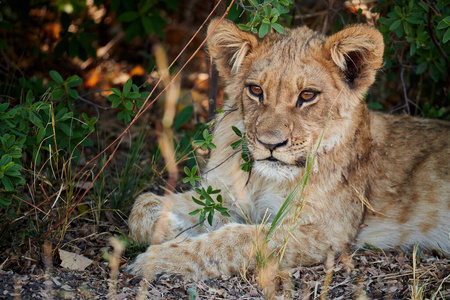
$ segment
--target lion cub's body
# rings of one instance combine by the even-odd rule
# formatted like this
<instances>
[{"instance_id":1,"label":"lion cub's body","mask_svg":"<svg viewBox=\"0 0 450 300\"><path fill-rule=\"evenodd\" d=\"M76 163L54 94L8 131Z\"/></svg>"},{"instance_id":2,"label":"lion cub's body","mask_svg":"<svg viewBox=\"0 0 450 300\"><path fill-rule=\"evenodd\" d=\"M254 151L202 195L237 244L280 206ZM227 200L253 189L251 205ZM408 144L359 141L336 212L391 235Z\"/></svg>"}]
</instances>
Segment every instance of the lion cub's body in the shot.
<instances>
[{"instance_id":1,"label":"lion cub's body","mask_svg":"<svg viewBox=\"0 0 450 300\"><path fill-rule=\"evenodd\" d=\"M383 48L382 36L374 29L363 25L350 27L328 38L305 28L292 30L283 35L272 34L261 40L248 33L239 31L232 23L210 24L209 50L226 82L229 99L225 106L227 113L219 116L213 140L218 149L212 151L202 185L220 189L232 218L221 218L216 215L214 226L194 227L173 241L177 233L197 223L197 216L188 216L189 212L199 208L191 199L195 192L188 192L160 197L150 194L141 195L136 201L129 222L131 234L141 242L153 242L146 252L138 257L133 267L149 278L161 273L181 274L187 279L201 279L237 273L243 265L255 266L255 248L266 236L271 222L285 200L303 177L308 164L312 164L305 190L270 238L266 249L277 256L287 240L287 245L280 263L282 268L322 261L330 250L343 252L355 241L359 244L368 243L381 248L404 247L417 244L426 249L435 248L450 252L449 234L450 228L450 125L444 122L386 115L368 111L362 96L373 82L377 68L381 68ZM231 129L234 125L246 134L249 152L254 162L251 174L241 171L242 158L229 145L238 139ZM301 202L301 216L295 215ZM315 161L310 159L317 150Z\"/></svg>"}]
</instances>

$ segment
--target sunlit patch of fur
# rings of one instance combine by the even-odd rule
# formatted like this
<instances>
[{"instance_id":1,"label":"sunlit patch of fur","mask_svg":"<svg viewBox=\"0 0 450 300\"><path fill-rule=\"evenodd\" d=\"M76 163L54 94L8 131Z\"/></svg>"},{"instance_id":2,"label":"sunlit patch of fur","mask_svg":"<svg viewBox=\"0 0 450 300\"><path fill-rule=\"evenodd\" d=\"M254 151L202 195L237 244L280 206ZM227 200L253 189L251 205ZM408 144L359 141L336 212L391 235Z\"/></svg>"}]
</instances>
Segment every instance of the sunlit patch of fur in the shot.
<instances>
[{"instance_id":1,"label":"sunlit patch of fur","mask_svg":"<svg viewBox=\"0 0 450 300\"><path fill-rule=\"evenodd\" d=\"M253 165L252 172L260 176L271 180L275 180L279 182L290 181L296 181L300 177L302 173L302 169L296 166L292 165L283 164L278 162L262 161L255 161Z\"/></svg>"}]
</instances>

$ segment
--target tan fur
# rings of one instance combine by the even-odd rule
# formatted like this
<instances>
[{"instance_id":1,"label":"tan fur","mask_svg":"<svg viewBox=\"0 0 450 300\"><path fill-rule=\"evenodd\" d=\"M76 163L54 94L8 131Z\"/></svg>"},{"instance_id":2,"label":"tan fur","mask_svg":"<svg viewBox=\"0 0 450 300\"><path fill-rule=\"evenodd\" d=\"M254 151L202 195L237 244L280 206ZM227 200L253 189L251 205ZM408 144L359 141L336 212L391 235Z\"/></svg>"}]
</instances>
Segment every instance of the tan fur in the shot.
<instances>
[{"instance_id":1,"label":"tan fur","mask_svg":"<svg viewBox=\"0 0 450 300\"><path fill-rule=\"evenodd\" d=\"M206 279L226 274L235 274L248 267L255 267L256 248L268 231L271 222L286 198L305 173L304 165L316 148L325 129L303 197L293 204L304 203L298 226L288 232L295 220L294 207L274 233L265 247L279 258L284 241L289 236L286 249L279 264L281 268L324 261L329 251L340 252L356 241L358 245L368 243L381 248L406 247L418 243L423 249L440 248L449 254L450 208L450 124L442 121L420 119L407 116L393 116L368 111L363 96L374 81L376 70L382 66L383 38L377 30L365 25L353 25L328 38L304 27L287 31L284 35L273 33L261 39L240 30L232 23L224 20L211 35L208 48L226 82L229 98L224 107L229 113L219 116L213 142L218 146L212 153L202 185L220 189L232 218L221 218L216 214L214 226L198 226L185 232L175 240L171 240L178 232L195 224L199 217L187 215L198 207L191 199L194 191L161 197L149 193L142 195L136 200L129 222L130 232L139 242L153 242L146 252L138 256L132 268L150 279L161 273L179 274L190 280ZM229 145L237 139L230 126L235 126L247 134L249 151L255 161L251 175L240 170L241 158ZM296 108L298 96L305 90L320 91L317 99ZM248 92L249 84L261 86L264 94L262 103ZM277 162L267 160L271 152L264 144L280 145L271 153ZM267 224L259 224L268 216ZM209 28L214 28L217 21L213 21ZM158 230L160 238L154 240Z\"/></svg>"}]
</instances>

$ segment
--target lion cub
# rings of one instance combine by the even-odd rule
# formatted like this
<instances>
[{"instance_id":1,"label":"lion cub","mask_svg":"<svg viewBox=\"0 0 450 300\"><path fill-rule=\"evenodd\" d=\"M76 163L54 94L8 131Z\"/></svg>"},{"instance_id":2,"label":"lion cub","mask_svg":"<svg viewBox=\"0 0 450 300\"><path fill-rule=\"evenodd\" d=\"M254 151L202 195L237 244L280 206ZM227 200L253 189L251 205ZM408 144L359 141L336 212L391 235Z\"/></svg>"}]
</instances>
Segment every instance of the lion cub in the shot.
<instances>
[{"instance_id":1,"label":"lion cub","mask_svg":"<svg viewBox=\"0 0 450 300\"><path fill-rule=\"evenodd\" d=\"M228 100L224 106L227 113L219 115L213 141L217 147L212 153L201 185L220 189L232 218L215 217L214 226L197 226L176 237L179 232L196 224L199 217L187 214L200 207L190 199L197 194L192 191L160 197L150 193L141 195L135 202L129 221L131 235L141 242L151 244L147 251L137 257L132 269L150 279L161 273L179 274L188 280L206 279L226 274L237 274L243 266L253 268L256 264L256 247L262 248L278 260L278 266L283 269L323 261L330 249L335 252L345 251L354 241L358 246L367 243L380 248L405 247L417 244L424 249L435 248L450 253L450 124L442 121L388 115L369 111L363 99L382 63L384 45L382 35L374 28L364 25L350 26L328 38L305 27L289 30L284 34L270 33L260 40L250 33L241 31L231 22L214 20L209 27L208 49L227 85ZM287 214L270 237L266 238L273 219L288 196L302 178L309 165L311 170L304 192L298 194ZM238 139L230 126L235 126L245 133L253 166L250 174L241 170L242 157L229 146Z\"/></svg>"}]
</instances>

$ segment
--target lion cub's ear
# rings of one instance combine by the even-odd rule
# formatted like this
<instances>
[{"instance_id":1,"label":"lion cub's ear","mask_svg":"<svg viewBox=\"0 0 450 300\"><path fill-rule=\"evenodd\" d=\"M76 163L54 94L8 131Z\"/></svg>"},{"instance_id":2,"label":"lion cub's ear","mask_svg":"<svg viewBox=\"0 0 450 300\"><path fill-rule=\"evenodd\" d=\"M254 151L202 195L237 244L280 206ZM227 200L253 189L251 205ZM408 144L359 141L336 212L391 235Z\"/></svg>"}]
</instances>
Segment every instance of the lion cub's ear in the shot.
<instances>
[{"instance_id":1,"label":"lion cub's ear","mask_svg":"<svg viewBox=\"0 0 450 300\"><path fill-rule=\"evenodd\" d=\"M325 46L326 56L332 59L342 73L343 79L348 83L351 88L360 93L364 93L369 86L374 82L376 71L382 66L384 46L383 38L380 32L376 29L368 25L359 24L348 27L329 37L326 41Z\"/></svg>"},{"instance_id":2,"label":"lion cub's ear","mask_svg":"<svg viewBox=\"0 0 450 300\"><path fill-rule=\"evenodd\" d=\"M223 76L228 77L236 73L238 70L244 59L251 51L257 47L258 41L256 37L250 33L242 31L230 21L225 19L218 25L219 19L213 19L208 26L208 36L212 31L212 33L208 40L208 48L210 56L215 60L218 70Z\"/></svg>"}]
</instances>

